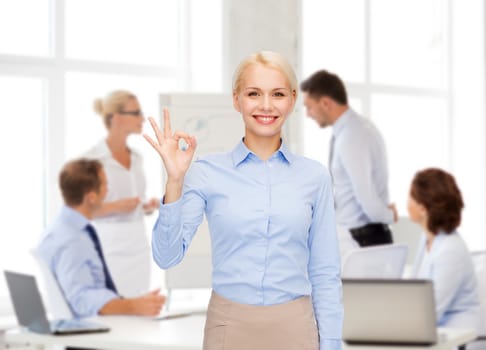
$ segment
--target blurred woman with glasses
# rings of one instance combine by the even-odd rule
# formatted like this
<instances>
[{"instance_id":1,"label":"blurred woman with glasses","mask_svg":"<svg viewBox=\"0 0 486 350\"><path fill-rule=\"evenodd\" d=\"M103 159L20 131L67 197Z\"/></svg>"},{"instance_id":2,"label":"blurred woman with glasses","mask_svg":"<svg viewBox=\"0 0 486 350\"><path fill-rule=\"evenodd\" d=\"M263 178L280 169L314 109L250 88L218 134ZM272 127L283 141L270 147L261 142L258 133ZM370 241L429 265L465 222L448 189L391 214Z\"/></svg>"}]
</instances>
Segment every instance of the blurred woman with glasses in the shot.
<instances>
[{"instance_id":1,"label":"blurred woman with glasses","mask_svg":"<svg viewBox=\"0 0 486 350\"><path fill-rule=\"evenodd\" d=\"M102 244L105 257L116 286L120 294L127 297L136 296L148 291L150 284L150 269L151 263L149 242L144 223L144 214L151 214L158 206L160 201L156 198L147 199L145 195L146 185L141 154L128 146L127 141L128 137L133 134L140 135L145 121L137 96L128 91L119 90L109 93L106 97L94 99L94 111L100 115L107 130L107 137L97 143L85 156L100 160L106 172L108 183L108 192L103 205L96 214L95 224Z\"/></svg>"}]
</instances>

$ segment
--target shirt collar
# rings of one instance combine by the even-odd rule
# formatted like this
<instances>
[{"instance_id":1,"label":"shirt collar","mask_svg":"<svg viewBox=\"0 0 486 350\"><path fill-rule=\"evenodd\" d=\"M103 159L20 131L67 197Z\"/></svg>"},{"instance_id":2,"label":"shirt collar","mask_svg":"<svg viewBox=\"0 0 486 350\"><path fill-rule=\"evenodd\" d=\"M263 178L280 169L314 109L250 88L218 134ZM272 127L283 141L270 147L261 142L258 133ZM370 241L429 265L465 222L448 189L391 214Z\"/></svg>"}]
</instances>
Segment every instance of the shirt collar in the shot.
<instances>
[{"instance_id":1,"label":"shirt collar","mask_svg":"<svg viewBox=\"0 0 486 350\"><path fill-rule=\"evenodd\" d=\"M290 151L287 146L283 141L278 151L277 152L278 155L282 157L282 159L289 163L292 163L294 157L292 153Z\"/></svg>"},{"instance_id":2,"label":"shirt collar","mask_svg":"<svg viewBox=\"0 0 486 350\"><path fill-rule=\"evenodd\" d=\"M457 233L457 231L453 231L452 233L448 234L441 230L434 236L434 237L430 251L427 253L432 253L437 250L437 247L439 247L447 237ZM425 249L427 242L427 237L425 233L424 233L422 237L422 245L424 250L426 251Z\"/></svg>"},{"instance_id":3,"label":"shirt collar","mask_svg":"<svg viewBox=\"0 0 486 350\"><path fill-rule=\"evenodd\" d=\"M242 139L236 146L231 153L231 156L233 160L233 164L235 167L246 160L249 157L257 157L252 151L247 148ZM284 142L282 142L279 148L270 159L277 157L288 163L292 162L294 157Z\"/></svg>"},{"instance_id":4,"label":"shirt collar","mask_svg":"<svg viewBox=\"0 0 486 350\"><path fill-rule=\"evenodd\" d=\"M351 108L348 108L341 116L337 118L337 119L332 126L333 128L333 135L337 136L343 129L345 126L350 120L355 113L354 112Z\"/></svg>"},{"instance_id":5,"label":"shirt collar","mask_svg":"<svg viewBox=\"0 0 486 350\"><path fill-rule=\"evenodd\" d=\"M126 168L122 166L119 162L114 159L110 149L109 148L106 139L102 139L87 153L87 158L97 159L102 161L107 159L113 161L113 163L126 170ZM135 150L129 147L130 155L132 161L135 162L137 158L140 158L140 154ZM130 168L133 166L131 164Z\"/></svg>"},{"instance_id":6,"label":"shirt collar","mask_svg":"<svg viewBox=\"0 0 486 350\"><path fill-rule=\"evenodd\" d=\"M111 156L111 152L109 148L105 139L99 141L96 145L91 151L89 155L91 157L97 159L101 159L110 158Z\"/></svg>"},{"instance_id":7,"label":"shirt collar","mask_svg":"<svg viewBox=\"0 0 486 350\"><path fill-rule=\"evenodd\" d=\"M87 218L77 211L68 206L64 205L61 209L60 216L63 221L69 223L69 225L81 231L85 229L88 224L90 224L90 222Z\"/></svg>"},{"instance_id":8,"label":"shirt collar","mask_svg":"<svg viewBox=\"0 0 486 350\"><path fill-rule=\"evenodd\" d=\"M455 231L452 233L448 234L441 230L434 236L434 239L432 243L432 247L436 247L440 245L447 237L455 233Z\"/></svg>"}]
</instances>

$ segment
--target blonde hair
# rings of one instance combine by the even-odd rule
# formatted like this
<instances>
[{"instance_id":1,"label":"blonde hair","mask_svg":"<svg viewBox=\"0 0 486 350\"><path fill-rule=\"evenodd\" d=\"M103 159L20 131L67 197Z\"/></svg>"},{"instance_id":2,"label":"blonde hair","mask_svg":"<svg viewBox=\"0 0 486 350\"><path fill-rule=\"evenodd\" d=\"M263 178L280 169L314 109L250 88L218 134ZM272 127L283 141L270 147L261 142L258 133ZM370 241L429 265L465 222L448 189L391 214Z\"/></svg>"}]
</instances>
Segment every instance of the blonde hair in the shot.
<instances>
[{"instance_id":1,"label":"blonde hair","mask_svg":"<svg viewBox=\"0 0 486 350\"><path fill-rule=\"evenodd\" d=\"M93 105L94 111L101 116L106 127L109 128L111 124L111 120L114 113L121 112L126 104L130 99L138 99L132 92L125 90L115 90L106 95L104 98L96 98Z\"/></svg>"},{"instance_id":2,"label":"blonde hair","mask_svg":"<svg viewBox=\"0 0 486 350\"><path fill-rule=\"evenodd\" d=\"M260 51L245 58L237 67L233 76L232 86L234 94L239 92L242 79L245 72L248 67L255 64L262 64L263 66L275 69L281 72L288 80L291 89L297 96L298 86L297 79L294 70L288 61L281 54L270 51Z\"/></svg>"}]
</instances>

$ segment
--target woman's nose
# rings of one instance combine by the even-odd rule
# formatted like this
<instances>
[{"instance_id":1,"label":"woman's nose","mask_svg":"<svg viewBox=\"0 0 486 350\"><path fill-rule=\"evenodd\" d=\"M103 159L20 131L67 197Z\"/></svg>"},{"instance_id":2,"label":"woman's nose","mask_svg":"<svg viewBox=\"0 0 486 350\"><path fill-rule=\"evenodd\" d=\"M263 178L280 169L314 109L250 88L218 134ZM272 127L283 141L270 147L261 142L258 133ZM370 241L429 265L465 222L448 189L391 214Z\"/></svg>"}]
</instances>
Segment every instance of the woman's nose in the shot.
<instances>
[{"instance_id":1,"label":"woman's nose","mask_svg":"<svg viewBox=\"0 0 486 350\"><path fill-rule=\"evenodd\" d=\"M264 95L262 99L262 105L261 105L264 110L272 109L271 108L271 100L270 96L266 95Z\"/></svg>"}]
</instances>

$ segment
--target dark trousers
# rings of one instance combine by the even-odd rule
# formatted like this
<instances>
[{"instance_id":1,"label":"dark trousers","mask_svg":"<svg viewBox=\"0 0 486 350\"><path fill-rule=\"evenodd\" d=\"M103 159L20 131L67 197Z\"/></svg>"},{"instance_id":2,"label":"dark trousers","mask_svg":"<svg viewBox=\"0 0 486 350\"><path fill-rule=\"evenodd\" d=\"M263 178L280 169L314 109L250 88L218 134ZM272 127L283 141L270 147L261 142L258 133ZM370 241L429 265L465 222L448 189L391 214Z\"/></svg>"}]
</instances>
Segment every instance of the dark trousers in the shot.
<instances>
[{"instance_id":1,"label":"dark trousers","mask_svg":"<svg viewBox=\"0 0 486 350\"><path fill-rule=\"evenodd\" d=\"M371 223L364 226L358 228L350 229L350 232L352 236L358 243L361 247L378 245L385 244L389 244L393 243L392 233L388 225L379 223Z\"/></svg>"}]
</instances>

